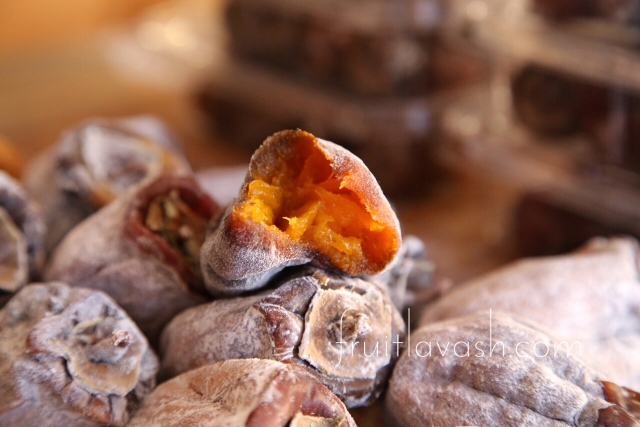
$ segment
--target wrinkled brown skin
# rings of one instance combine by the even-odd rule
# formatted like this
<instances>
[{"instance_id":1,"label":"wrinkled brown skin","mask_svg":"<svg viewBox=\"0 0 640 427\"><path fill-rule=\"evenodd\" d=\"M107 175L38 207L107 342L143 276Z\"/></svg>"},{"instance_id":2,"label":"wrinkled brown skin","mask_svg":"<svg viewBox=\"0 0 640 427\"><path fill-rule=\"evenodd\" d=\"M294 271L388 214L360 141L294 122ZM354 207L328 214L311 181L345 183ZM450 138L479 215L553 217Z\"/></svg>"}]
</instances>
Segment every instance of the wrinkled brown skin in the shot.
<instances>
[{"instance_id":1,"label":"wrinkled brown skin","mask_svg":"<svg viewBox=\"0 0 640 427\"><path fill-rule=\"evenodd\" d=\"M459 286L436 302L424 309L420 325L472 313L478 310L492 309L510 313L524 319L532 320L546 327L563 341L580 342L582 349L582 357L588 364L601 372L614 382L633 388L640 388L640 288L640 273L638 269L638 242L631 238L596 238L574 253L562 256L525 259L506 266Z\"/></svg>"},{"instance_id":2,"label":"wrinkled brown skin","mask_svg":"<svg viewBox=\"0 0 640 427\"><path fill-rule=\"evenodd\" d=\"M80 427L107 425L124 426L145 395L154 387L158 363L143 334L121 308L105 294L87 289L73 288L61 283L31 284L19 292L0 313L0 425L16 427Z\"/></svg>"},{"instance_id":3,"label":"wrinkled brown skin","mask_svg":"<svg viewBox=\"0 0 640 427\"><path fill-rule=\"evenodd\" d=\"M201 262L207 290L214 295L234 295L264 287L273 276L288 266L310 264L351 275L372 275L382 272L384 268L374 271L370 270L370 266L356 265L349 266L351 271L346 272L332 264L325 255L283 235L271 232L262 224L242 220L231 214L234 207L247 200L248 186L254 179L272 176L280 168L284 168L299 154L297 144L300 140L311 141L331 163L332 177L343 180L343 187L356 193L364 206L380 220L395 231L397 243L396 253L388 254L388 264L393 260L400 246L401 239L399 222L396 216L374 177L361 160L345 149L331 142L319 139L302 130L279 132L267 138L252 157L244 184L239 196L212 225L202 248Z\"/></svg>"},{"instance_id":4,"label":"wrinkled brown skin","mask_svg":"<svg viewBox=\"0 0 640 427\"><path fill-rule=\"evenodd\" d=\"M319 270L305 272L287 280L275 289L259 295L218 300L185 311L177 316L164 330L161 341L162 366L161 377L167 378L204 365L230 359L262 358L298 364L303 367L340 397L348 407L368 405L379 396L399 351L393 340L404 340L404 325L399 313L393 306L384 289L373 283L359 279L330 276ZM374 343L379 343L379 355L373 356ZM342 319L342 341L348 344L340 344L340 320ZM364 356L363 346L365 342L370 346L365 350L370 357ZM350 345L356 340L362 344L355 344L352 356Z\"/></svg>"},{"instance_id":5,"label":"wrinkled brown skin","mask_svg":"<svg viewBox=\"0 0 640 427\"><path fill-rule=\"evenodd\" d=\"M162 384L151 393L129 423L128 427L160 427L179 426L220 427L301 427L305 426L330 427L355 427L355 423L340 400L304 370L297 366L264 359L245 359L241 360L229 360L190 371Z\"/></svg>"},{"instance_id":6,"label":"wrinkled brown skin","mask_svg":"<svg viewBox=\"0 0 640 427\"><path fill-rule=\"evenodd\" d=\"M15 286L18 289L26 284L26 281L33 281L39 278L43 266L45 256L44 249L45 225L41 209L30 197L18 182L2 171L0 171L0 209L3 209L13 223L19 230L24 240L26 253L25 252L26 265L22 266L26 271L22 272L26 280L21 283L16 283Z\"/></svg>"},{"instance_id":7,"label":"wrinkled brown skin","mask_svg":"<svg viewBox=\"0 0 640 427\"><path fill-rule=\"evenodd\" d=\"M395 306L402 311L406 306L414 292L420 292L431 285L431 265L428 260L425 244L422 240L415 236L410 235L403 237L402 245L396 257L388 269L378 275L367 277L367 280L375 281L386 287L388 293Z\"/></svg>"},{"instance_id":8,"label":"wrinkled brown skin","mask_svg":"<svg viewBox=\"0 0 640 427\"><path fill-rule=\"evenodd\" d=\"M61 280L73 286L81 286L104 291L116 300L136 322L154 345L163 327L178 313L187 308L204 302L208 299L205 293L199 268L185 262L175 250L162 238L145 227L143 221L144 211L154 197L176 190L185 197L188 204L205 219L210 219L218 207L199 187L191 177L163 176L107 206L77 226L61 243L53 254L45 274L46 280Z\"/></svg>"},{"instance_id":9,"label":"wrinkled brown skin","mask_svg":"<svg viewBox=\"0 0 640 427\"><path fill-rule=\"evenodd\" d=\"M45 245L47 252L51 252L70 230L84 219L130 189L146 183L165 173L190 173L191 169L161 121L151 118L137 117L117 120L91 119L64 133L58 143L43 153L27 165L24 180L27 190L44 209L47 232ZM88 163L82 150L89 141L92 148L85 151L92 154L92 160ZM134 143L143 143L141 147ZM102 177L97 174L107 175Z\"/></svg>"},{"instance_id":10,"label":"wrinkled brown skin","mask_svg":"<svg viewBox=\"0 0 640 427\"><path fill-rule=\"evenodd\" d=\"M568 351L552 338L543 329L505 314L493 312L491 322L489 311L424 326L412 333L411 343L396 365L386 396L386 406L389 426L404 426L419 427L467 425L502 427L578 426L583 427L639 427L637 394L616 393L617 401L607 389L613 386L603 382L602 376ZM423 343L431 343L432 351L428 356L428 345ZM470 343L468 356L464 343ZM459 342L457 350L454 354L454 346ZM547 346L550 354L544 356ZM494 349L491 355L489 342Z\"/></svg>"}]
</instances>

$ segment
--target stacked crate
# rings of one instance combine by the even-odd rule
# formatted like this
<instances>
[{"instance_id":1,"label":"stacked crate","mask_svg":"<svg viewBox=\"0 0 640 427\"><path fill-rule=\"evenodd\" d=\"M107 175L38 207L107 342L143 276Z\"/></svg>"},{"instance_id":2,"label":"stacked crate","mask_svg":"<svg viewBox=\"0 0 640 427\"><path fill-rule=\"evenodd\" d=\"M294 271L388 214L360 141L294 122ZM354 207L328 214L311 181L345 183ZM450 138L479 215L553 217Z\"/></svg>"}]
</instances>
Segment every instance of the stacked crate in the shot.
<instances>
[{"instance_id":1,"label":"stacked crate","mask_svg":"<svg viewBox=\"0 0 640 427\"><path fill-rule=\"evenodd\" d=\"M458 135L460 164L490 172L521 185L526 193L516 211L516 231L520 247L527 254L555 253L575 248L593 235L626 233L640 236L640 74L639 33L640 2L627 0L488 0L486 18L474 28L473 40L493 58L491 95L483 100L491 100L489 112L481 101L471 102L467 98L458 107L458 116L468 114L484 124L471 136L455 128L458 123L450 120L449 133Z\"/></svg>"},{"instance_id":2,"label":"stacked crate","mask_svg":"<svg viewBox=\"0 0 640 427\"><path fill-rule=\"evenodd\" d=\"M253 149L268 135L279 130L298 127L345 146L361 157L379 179L384 189L390 193L406 193L424 186L430 171L429 141L434 137L438 95L481 79L486 73L485 63L462 39L451 36L444 28L451 28L456 19L456 7L436 0L231 0L227 8L226 19L229 35L230 62L215 74L200 98L201 104L213 119L216 130L226 138Z\"/></svg>"}]
</instances>

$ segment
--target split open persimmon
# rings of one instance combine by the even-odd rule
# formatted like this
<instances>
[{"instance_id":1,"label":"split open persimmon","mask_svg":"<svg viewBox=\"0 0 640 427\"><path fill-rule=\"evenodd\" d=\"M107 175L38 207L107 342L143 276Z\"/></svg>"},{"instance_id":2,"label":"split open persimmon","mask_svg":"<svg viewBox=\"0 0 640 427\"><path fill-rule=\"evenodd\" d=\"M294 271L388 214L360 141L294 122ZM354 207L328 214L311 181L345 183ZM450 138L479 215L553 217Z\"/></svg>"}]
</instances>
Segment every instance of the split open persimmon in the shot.
<instances>
[{"instance_id":1,"label":"split open persimmon","mask_svg":"<svg viewBox=\"0 0 640 427\"><path fill-rule=\"evenodd\" d=\"M399 234L395 225L379 215L367 192L359 193L353 183L356 171L338 171L336 161L318 145L316 138L305 132L297 131L286 159L259 169L248 184L244 201L234 208L234 213L245 220L262 224L283 237L306 246L310 250L326 256L333 266L350 274L368 273L381 270L394 257L399 245ZM378 186L372 176L370 185Z\"/></svg>"}]
</instances>

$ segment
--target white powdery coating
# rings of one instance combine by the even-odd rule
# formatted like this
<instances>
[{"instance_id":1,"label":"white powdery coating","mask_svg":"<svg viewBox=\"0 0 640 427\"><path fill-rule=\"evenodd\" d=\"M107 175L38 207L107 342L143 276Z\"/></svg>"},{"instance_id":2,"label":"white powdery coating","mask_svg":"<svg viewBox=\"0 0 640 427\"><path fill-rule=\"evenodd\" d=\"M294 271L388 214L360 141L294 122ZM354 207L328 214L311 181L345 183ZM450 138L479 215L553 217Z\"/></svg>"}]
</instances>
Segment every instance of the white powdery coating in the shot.
<instances>
[{"instance_id":1,"label":"white powdery coating","mask_svg":"<svg viewBox=\"0 0 640 427\"><path fill-rule=\"evenodd\" d=\"M28 282L29 274L29 264L27 256L27 244L23 235L5 210L0 206L0 266L2 278L0 282L0 289L5 292L10 293L16 292Z\"/></svg>"},{"instance_id":2,"label":"white powdery coating","mask_svg":"<svg viewBox=\"0 0 640 427\"><path fill-rule=\"evenodd\" d=\"M260 405L269 406L288 400L282 393L296 393L298 387L313 387L309 382L315 381L298 367L264 359L245 359L243 360L230 360L190 371L162 384L144 401L143 405L127 426L132 427L164 427L178 425L208 427L240 427L245 425L253 411ZM329 400L328 404L345 414L349 426L356 427L343 404L326 390L325 398ZM284 390L277 387L282 382L290 384ZM323 387L317 383L316 387Z\"/></svg>"},{"instance_id":3,"label":"white powdery coating","mask_svg":"<svg viewBox=\"0 0 640 427\"><path fill-rule=\"evenodd\" d=\"M314 142L332 166L332 177L342 181L342 187L355 192L374 220L384 223L395 231L395 237L398 243L396 252L400 249L401 237L399 221L373 175L359 158L339 145L315 137L303 131L282 131L267 138L252 157L245 180L239 195L212 227L203 246L201 263L207 288L212 294L237 294L265 286L269 279L287 266L300 265L312 262L318 266L336 270L341 270L334 265L323 265L314 252L302 243L293 241L284 233L273 230L262 224L241 224L242 230L238 230L239 225L230 222L230 214L233 208L247 200L249 184L256 179L278 175L280 168L286 167L285 160L294 157L297 148L293 142L295 138L304 137ZM396 253L390 256L388 263L377 272L364 265L353 266L363 274L378 274L389 266Z\"/></svg>"},{"instance_id":4,"label":"white powdery coating","mask_svg":"<svg viewBox=\"0 0 640 427\"><path fill-rule=\"evenodd\" d=\"M305 264L312 259L304 248L299 245L290 245L285 247L274 239L271 231L267 232L266 227L261 224L250 224L256 230L248 231L248 224L242 232L242 236L238 236L238 232L230 222L229 214L234 205L229 205L207 236L201 250L201 263L203 275L208 291L214 295L220 294L233 295L263 287L276 274L288 266Z\"/></svg>"},{"instance_id":5,"label":"white powdery coating","mask_svg":"<svg viewBox=\"0 0 640 427\"><path fill-rule=\"evenodd\" d=\"M262 297L258 296L248 297L220 300L185 310L173 319L163 332L161 342L162 366L161 378L169 378L192 369L230 359L260 358L273 359L273 347L268 331L268 326L262 315L251 306Z\"/></svg>"},{"instance_id":6,"label":"white powdery coating","mask_svg":"<svg viewBox=\"0 0 640 427\"><path fill-rule=\"evenodd\" d=\"M192 292L173 266L165 264L155 256L140 250L142 246L153 247L156 242L148 242L148 236L129 236L125 231L130 212L135 209L138 192L130 192L89 217L73 229L58 246L52 255L44 275L46 281L59 280L74 286L80 286L104 291L117 301L134 320L151 342L155 342L166 323L183 310L206 301L204 296Z\"/></svg>"},{"instance_id":7,"label":"white powdery coating","mask_svg":"<svg viewBox=\"0 0 640 427\"><path fill-rule=\"evenodd\" d=\"M180 173L191 173L191 169L183 156L170 142L170 137L162 138L161 135L167 132L160 121L150 121L125 119L115 120L92 119L65 133L56 147L56 182L60 189L73 192L86 202L96 190L96 187L109 183L110 190L116 196L133 187L143 185L163 173L169 172Z\"/></svg>"},{"instance_id":8,"label":"white powdery coating","mask_svg":"<svg viewBox=\"0 0 640 427\"><path fill-rule=\"evenodd\" d=\"M130 189L142 186L161 175L169 173L190 174L191 168L162 122L151 117L139 116L113 120L96 118L85 121L64 133L56 145L43 152L28 164L23 180L28 191L43 208L47 232L45 244L46 252L51 252L71 229L110 200L103 200L105 183L109 187L113 197L122 195ZM136 168L122 167L124 162L137 162ZM130 178L124 180L118 176L122 173Z\"/></svg>"},{"instance_id":9,"label":"white powdery coating","mask_svg":"<svg viewBox=\"0 0 640 427\"><path fill-rule=\"evenodd\" d=\"M19 183L3 171L0 171L0 207L4 209L23 235L27 246L27 250L25 254L28 258L28 265L26 273L32 278L37 277L40 273L44 263L44 241L46 229L41 209L31 198Z\"/></svg>"},{"instance_id":10,"label":"white powdery coating","mask_svg":"<svg viewBox=\"0 0 640 427\"><path fill-rule=\"evenodd\" d=\"M94 426L107 424L123 426L129 417L129 412L154 385L158 362L141 332L120 308L106 294L86 289L72 288L63 283L31 284L16 295L0 313L0 340L3 344L0 350L0 425L53 427L63 425ZM109 344L111 331L127 336L130 342L126 347L100 346L100 329L105 333L105 343ZM97 357L110 359L108 365L93 359Z\"/></svg>"},{"instance_id":11,"label":"white powdery coating","mask_svg":"<svg viewBox=\"0 0 640 427\"><path fill-rule=\"evenodd\" d=\"M640 279L638 269L638 243L632 238L617 238L613 239L595 238L575 254L521 260L457 287L433 304L425 308L420 325L492 308L537 322L551 330L560 340L579 344L582 349L582 356L589 365L602 372L610 380L631 388L640 388L640 290Z\"/></svg>"},{"instance_id":12,"label":"white powdery coating","mask_svg":"<svg viewBox=\"0 0 640 427\"><path fill-rule=\"evenodd\" d=\"M43 152L30 161L25 169L22 179L27 190L43 209L46 232L44 244L46 254L50 253L69 230L88 216L91 212L88 208L77 203L73 205L70 202L70 198L57 188L55 176L56 157L55 146Z\"/></svg>"},{"instance_id":13,"label":"white powdery coating","mask_svg":"<svg viewBox=\"0 0 640 427\"><path fill-rule=\"evenodd\" d=\"M392 314L393 308L387 299L382 296L384 291L374 286L362 287L367 293L363 295L343 289L321 289L314 295L306 315L304 332L299 348L299 357L308 362L326 376L350 378L375 379L381 369L391 362L391 351L384 346L393 340ZM355 337L347 337L348 321L359 316L364 316L366 333ZM335 325L339 327L336 336L327 333L328 328ZM336 345L339 341L345 343Z\"/></svg>"},{"instance_id":14,"label":"white powdery coating","mask_svg":"<svg viewBox=\"0 0 640 427\"><path fill-rule=\"evenodd\" d=\"M232 360L213 365L208 365L181 375L158 386L148 397L128 425L128 427L164 427L178 424L205 427L234 427L243 426L251 413L258 405L264 392L283 365L274 361L254 359L246 359L242 361Z\"/></svg>"},{"instance_id":15,"label":"white powdery coating","mask_svg":"<svg viewBox=\"0 0 640 427\"><path fill-rule=\"evenodd\" d=\"M397 338L402 340L405 332L402 319L385 292L375 284L360 279L332 277L318 270L310 270L281 284L278 288L255 296L221 299L189 309L175 317L164 330L161 338L162 378L169 377L200 366L231 358L265 358L295 363L301 366L340 397L348 407L363 406L376 399L383 389L398 351L392 341ZM367 334L356 337L350 335L350 320L359 315L366 315ZM350 338L347 345L338 345L340 316L346 308L351 308L345 317L344 340ZM373 356L375 344L379 344L379 354ZM356 339L361 343L353 347L349 345ZM366 340L368 345L365 356L363 344Z\"/></svg>"},{"instance_id":16,"label":"white powdery coating","mask_svg":"<svg viewBox=\"0 0 640 427\"><path fill-rule=\"evenodd\" d=\"M283 362L293 357L303 331L304 314L311 299L319 287L319 283L311 277L301 277L288 281L274 290L267 291L259 295L216 300L184 311L174 318L164 330L161 339L162 368L161 377L173 376L194 368L232 358L272 358Z\"/></svg>"},{"instance_id":17,"label":"white powdery coating","mask_svg":"<svg viewBox=\"0 0 640 427\"><path fill-rule=\"evenodd\" d=\"M491 321L488 311L470 316L423 326L411 335L411 345L399 359L391 379L386 400L386 407L393 425L419 427L466 425L509 427L516 425L523 427L564 427L568 426L595 427L598 417L598 410L612 405L604 401L600 375L591 369L580 360L561 351L544 357L534 357L532 347L537 342L554 348L555 342L541 329L507 315L494 312ZM459 346L456 355L453 346L460 342L469 342L471 350L467 357L465 344ZM493 354L489 354L490 342L494 345L501 342L506 350L503 357L502 345L495 346ZM519 346L520 356L516 352L517 344L527 342L529 347ZM428 345L419 342L430 343L433 351L428 355Z\"/></svg>"}]
</instances>

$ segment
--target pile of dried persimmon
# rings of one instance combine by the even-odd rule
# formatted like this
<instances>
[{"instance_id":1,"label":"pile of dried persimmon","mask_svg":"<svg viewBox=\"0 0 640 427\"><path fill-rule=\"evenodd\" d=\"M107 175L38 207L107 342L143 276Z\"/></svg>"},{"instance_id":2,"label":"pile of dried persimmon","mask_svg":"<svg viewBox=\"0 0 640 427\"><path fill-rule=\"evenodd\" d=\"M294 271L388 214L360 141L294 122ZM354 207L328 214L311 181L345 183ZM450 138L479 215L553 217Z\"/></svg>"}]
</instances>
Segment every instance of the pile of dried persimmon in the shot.
<instances>
[{"instance_id":1,"label":"pile of dried persimmon","mask_svg":"<svg viewBox=\"0 0 640 427\"><path fill-rule=\"evenodd\" d=\"M419 327L410 332L401 314L416 292L429 291L424 245L418 238L401 235L399 221L373 175L357 157L341 147L300 130L281 131L267 138L254 155L236 198L215 201L215 192L198 179L162 124L150 119L90 120L67 132L57 144L29 164L22 183L0 172L0 288L4 307L0 311L0 426L280 426L303 427L356 426L348 410L384 399L384 422L389 426L559 426L592 427L640 426L640 383L640 278L638 244L633 238L595 239L573 255L520 261L444 293L423 306Z\"/></svg>"}]
</instances>

